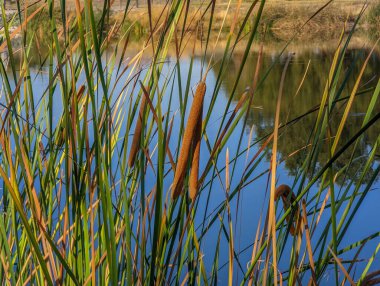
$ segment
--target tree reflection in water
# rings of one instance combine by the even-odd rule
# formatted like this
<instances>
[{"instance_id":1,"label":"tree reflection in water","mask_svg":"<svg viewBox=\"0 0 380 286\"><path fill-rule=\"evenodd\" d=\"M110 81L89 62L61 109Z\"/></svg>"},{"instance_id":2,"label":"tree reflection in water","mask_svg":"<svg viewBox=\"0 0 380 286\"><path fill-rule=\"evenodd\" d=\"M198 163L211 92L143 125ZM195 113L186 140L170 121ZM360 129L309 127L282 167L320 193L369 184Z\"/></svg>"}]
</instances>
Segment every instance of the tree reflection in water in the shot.
<instances>
[{"instance_id":1,"label":"tree reflection in water","mask_svg":"<svg viewBox=\"0 0 380 286\"><path fill-rule=\"evenodd\" d=\"M326 52L295 54L288 68L285 80L284 94L282 98L281 107L280 122L284 123L307 112L320 103L326 83L334 52ZM267 78L254 95L253 107L247 120L247 133L254 126L257 139L273 131L274 118L276 103L281 77L287 56L281 56L276 64L277 55L264 55L262 63L261 76L273 66ZM278 151L281 159L285 160L285 166L290 175L296 175L304 162L307 151L304 147L308 145L310 135L315 123L317 111L304 117L294 125L284 128L279 138ZM380 134L380 126L378 125L369 129L357 144L354 154L352 145L335 163L333 169L338 170L347 164L352 155L353 161L347 175L354 180L360 175L360 168L366 159L363 155L367 155ZM338 148L346 142L360 129L371 98L371 93L358 95L353 104L347 122L343 130ZM344 61L345 74L349 72L348 81L342 85L343 79L339 82L343 87L341 97L345 97L350 95L356 79L368 54L369 50L363 49L356 49L347 51ZM247 62L233 101L237 101L247 86L251 86L257 63L257 53L252 53ZM378 54L374 53L370 59L362 79L359 90L363 90L376 85L378 78L372 78L380 69L380 59ZM332 134L336 133L339 124L347 101L343 100L334 107L339 112L334 112L330 120L330 126ZM326 140L326 144L322 144L317 166L322 166L329 160L328 145ZM236 55L228 65L229 75L237 73L241 59ZM224 79L222 84L227 96L231 93L233 86L233 80ZM337 181L338 184L344 184L342 175ZM380 105L376 104L374 112L379 112ZM367 179L371 178L372 172L367 172ZM306 75L301 87L301 82L307 69ZM216 71L220 68L216 62ZM300 86L300 91L296 93Z\"/></svg>"}]
</instances>

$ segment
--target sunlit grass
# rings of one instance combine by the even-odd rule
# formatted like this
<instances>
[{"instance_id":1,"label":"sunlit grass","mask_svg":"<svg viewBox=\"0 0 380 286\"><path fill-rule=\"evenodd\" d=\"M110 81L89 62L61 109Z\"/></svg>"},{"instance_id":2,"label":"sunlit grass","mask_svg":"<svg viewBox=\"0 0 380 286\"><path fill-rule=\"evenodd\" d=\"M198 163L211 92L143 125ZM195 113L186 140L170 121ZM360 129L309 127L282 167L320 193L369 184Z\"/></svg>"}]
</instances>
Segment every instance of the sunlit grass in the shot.
<instances>
[{"instance_id":1,"label":"sunlit grass","mask_svg":"<svg viewBox=\"0 0 380 286\"><path fill-rule=\"evenodd\" d=\"M1 59L0 175L1 179L0 254L0 279L2 284L60 285L193 284L266 285L286 283L322 284L329 267L333 266L333 284L363 284L379 279L375 261L380 244L375 247L364 263L356 258L369 242L378 243L380 233L363 234L363 239L351 245L344 244L344 238L349 228L355 228L353 221L378 178L380 167L376 159L379 153L379 136L366 154L357 154L357 145L380 120L378 110L380 87L379 75L363 88L362 76L378 42L374 44L352 86L347 82L351 70L343 68L343 61L357 24L365 12L364 6L349 34L342 33L330 69L326 71L326 81L319 105L303 114L293 114L284 123L280 120L283 89L287 86L287 68L293 57L289 54L279 83L272 132L244 143L244 127L255 102L255 93L261 90L278 58L268 70L262 70L262 47L252 76L252 83L234 104L240 81L254 44L264 38L259 27L266 1L253 1L244 13L235 5L226 5L222 19L233 13L235 21L228 28L222 58L215 58L215 49L225 28L223 20L219 30L213 30L216 1L197 2L198 13L188 14L190 2L178 0L168 2L153 20L151 2L147 7L149 30L139 50L127 55L134 24L127 19L132 3L126 2L124 19L114 25L109 25L109 2L105 1L102 13L95 12L91 1L55 2L49 0L27 10L19 3L17 16L9 20L2 9L4 39L0 49L7 54L7 59ZM290 186L283 185L276 174L282 159L277 156L280 136L291 126L298 126L306 116L315 118L305 146L293 152L303 152L304 161ZM250 261L240 259L241 249L236 238L238 214L241 197L250 187L268 194L263 205L252 201L252 208L261 209L261 219L243 227L255 229L256 235L245 251L251 253ZM364 94L371 97L360 128L347 141L343 136L352 106ZM190 56L188 70L181 65L185 46L195 49L196 29L190 29L197 21L203 25L201 73L194 72L194 56ZM34 32L37 17L49 14L47 31L40 42L41 35ZM231 74L227 66L239 45L243 52L236 74ZM42 43L48 51L39 59L40 67L36 72L31 66L37 56L30 48ZM232 87L223 107L217 104L226 77ZM349 171L359 157L366 163L357 171L358 179L351 178ZM210 206L213 194L222 190L223 200L214 210ZM174 45L176 53L172 65L166 66L168 51ZM348 156L344 166L332 168L342 155ZM225 261L228 269L225 282L219 277ZM329 157L320 164L318 160L327 148ZM328 3L311 14L311 19L328 7ZM14 38L21 36L22 45L15 48ZM261 178L267 178L268 186L256 183ZM214 249L204 247L211 238ZM221 114L219 120L213 121L213 114ZM216 79L209 80L212 68ZM286 44L281 55L287 55ZM47 80L37 81L42 74ZM338 188L337 179L344 182Z\"/></svg>"}]
</instances>

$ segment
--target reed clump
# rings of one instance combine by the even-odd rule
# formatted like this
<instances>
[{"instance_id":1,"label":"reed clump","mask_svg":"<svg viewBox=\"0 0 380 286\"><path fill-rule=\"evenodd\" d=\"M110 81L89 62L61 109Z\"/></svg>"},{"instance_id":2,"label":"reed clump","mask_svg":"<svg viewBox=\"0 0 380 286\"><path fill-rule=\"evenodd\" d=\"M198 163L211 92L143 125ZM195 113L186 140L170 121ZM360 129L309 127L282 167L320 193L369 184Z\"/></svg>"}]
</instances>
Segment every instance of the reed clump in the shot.
<instances>
[{"instance_id":1,"label":"reed clump","mask_svg":"<svg viewBox=\"0 0 380 286\"><path fill-rule=\"evenodd\" d=\"M156 6L150 1L131 17L133 1L97 1L100 11L94 11L94 0L47 1L30 2L33 11L17 0L17 17L7 18L8 11L1 10L3 20L0 69L0 285L216 285L228 276L228 285L251 285L294 284L315 285L328 283L338 285L356 281L361 285L379 282L377 264L380 231L356 226L366 215L368 198L378 195L380 137L376 131L380 121L380 82L378 71L367 66L378 44L354 57L347 54L352 38L366 9L362 9L347 37L343 29L335 52L321 69L312 69L313 61L304 66L298 58L289 57L284 68L282 59L287 50L288 44L264 64L267 38L259 34L266 1L248 1L241 5L217 5L218 1L166 1L164 5ZM264 110L259 107L258 94L277 105L275 128L270 114L256 124L255 117L262 117ZM291 98L286 117L280 95L276 102L271 96L279 90ZM117 2L123 10L116 22L112 22L110 6ZM312 93L312 105L297 109L301 96ZM280 169L297 155L299 159L289 175ZM197 23L203 25L202 40L194 42ZM256 63L250 61L258 41L262 41ZM298 88L294 89L285 73L289 66ZM133 42L134 35L133 24L144 41ZM298 22L312 20L325 6ZM275 187L278 176L289 184ZM315 72L322 72L325 80L314 80ZM357 113L354 102L360 102L363 112ZM290 135L296 146L281 140ZM276 67L283 71L280 79L273 71ZM311 88L305 88L304 82L312 79ZM270 199L265 193L270 181ZM223 47L222 53L216 52L216 47ZM192 85L197 88L192 98Z\"/></svg>"}]
</instances>

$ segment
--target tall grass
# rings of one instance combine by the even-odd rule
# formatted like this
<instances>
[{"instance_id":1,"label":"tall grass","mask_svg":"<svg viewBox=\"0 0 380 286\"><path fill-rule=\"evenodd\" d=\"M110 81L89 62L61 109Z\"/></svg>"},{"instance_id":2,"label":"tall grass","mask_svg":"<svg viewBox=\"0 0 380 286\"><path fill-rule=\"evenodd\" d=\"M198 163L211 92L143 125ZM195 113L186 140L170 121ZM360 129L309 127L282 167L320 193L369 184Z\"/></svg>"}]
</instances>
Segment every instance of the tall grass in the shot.
<instances>
[{"instance_id":1,"label":"tall grass","mask_svg":"<svg viewBox=\"0 0 380 286\"><path fill-rule=\"evenodd\" d=\"M374 49L370 50L353 87L349 84L350 70L343 67L343 61L356 26L364 13L363 9L349 34L342 33L326 81L320 104L303 114L295 114L286 121L280 120L283 89L287 86L287 67L293 58L289 55L280 81L273 132L244 143L244 126L255 102L255 95L262 87L278 58L268 70L261 70L260 55L250 85L235 106L233 102L253 44L260 38L260 21L266 1L253 1L247 11L240 11L239 5L224 5L224 15L235 13L221 58L216 58L211 35L217 1L196 2L176 0L167 2L156 21L151 18L153 6L148 0L149 33L139 50L129 51L131 27L125 26L133 1L126 1L124 19L112 26L108 23L112 1L105 0L100 15L95 13L92 1L47 0L31 7L17 2L17 17L8 19L2 6L3 42L0 48L8 57L1 60L0 174L1 178L0 255L0 281L6 285L46 285L217 284L242 285L299 284L323 284L332 264L333 284L368 284L379 279L376 264L380 232L371 233L350 245L344 241L349 229L355 229L355 217L360 212L378 177L380 167L376 159L379 152L379 136L368 153L357 155L357 144L365 139L366 132L379 124L378 101L380 90L379 74L374 75L375 80L363 86L363 75ZM280 136L308 116L315 119L305 146L299 150L304 156L303 164L288 186L281 185L276 174L281 163L277 150ZM262 209L259 220L242 227L254 229L256 234L245 249L238 247L237 224L241 196L253 188L262 193L271 193L261 206L251 201L252 208ZM185 46L195 49L195 29L190 29L196 21L205 24L201 73L194 72L194 55L190 56L188 68L181 65ZM350 139L343 136L352 106L364 94L370 98L361 126ZM36 72L30 64L35 56L32 47L40 43L39 35L33 31L39 14L48 11L48 30L42 42L47 43L47 53L41 55L41 64ZM243 55L236 74L230 74L228 66L238 46L243 46ZM223 107L217 104L225 77L233 86ZM359 157L365 161L356 180L348 175ZM358 258L363 247L377 243L364 262ZM333 168L343 154L349 158L341 168ZM167 68L168 52L174 45L175 57ZM215 204L213 197L222 188L223 200ZM14 38L21 35L22 45L15 49ZM318 163L327 147L329 156L322 164ZM197 5L196 14L189 14L189 5ZM222 275L225 260L228 266L227 276ZM241 258L243 253L252 253L248 261ZM254 23L248 32L245 27L252 18ZM329 5L311 13L311 19ZM222 114L218 120L213 121L213 113ZM215 80L208 80L214 67ZM264 178L268 183L267 187L258 182ZM220 40L223 24L215 39ZM54 13L57 6L61 13ZM228 254L223 256L226 245ZM48 80L39 80L42 75Z\"/></svg>"}]
</instances>

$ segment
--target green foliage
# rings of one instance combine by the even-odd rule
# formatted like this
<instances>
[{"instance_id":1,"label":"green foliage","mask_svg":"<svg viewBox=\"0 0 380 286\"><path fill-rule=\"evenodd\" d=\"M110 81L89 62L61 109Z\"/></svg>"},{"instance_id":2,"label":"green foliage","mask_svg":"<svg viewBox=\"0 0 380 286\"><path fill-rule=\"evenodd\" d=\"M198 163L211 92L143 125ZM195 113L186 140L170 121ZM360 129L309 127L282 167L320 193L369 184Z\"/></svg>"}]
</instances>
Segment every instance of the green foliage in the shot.
<instances>
[{"instance_id":1,"label":"green foliage","mask_svg":"<svg viewBox=\"0 0 380 286\"><path fill-rule=\"evenodd\" d=\"M138 21L137 20L133 22L127 19L122 23L121 33L122 32L123 34L127 33L130 35L131 39L137 41L141 39L146 36L149 32L147 27L145 27Z\"/></svg>"},{"instance_id":2,"label":"green foliage","mask_svg":"<svg viewBox=\"0 0 380 286\"><path fill-rule=\"evenodd\" d=\"M357 24L338 42L334 56L318 64L311 62L309 70L293 63L293 54L286 55L287 42L277 57L263 59L263 53L252 56L255 44L266 39L260 34L265 1L254 1L249 5L242 20L227 28L220 24L220 32L235 28L219 39L219 30L215 30L215 0L191 4L203 8L193 15L182 0L169 1L167 8L159 5L161 18L153 20L153 6L146 6L149 25L142 25L140 20L131 21L127 4L122 24L113 26L109 22L111 10L94 10L92 1L70 2L63 0L58 3L48 0L35 9L41 9L24 25L20 23L21 45L16 46L3 9L4 43L1 47L8 55L0 60L1 87L0 152L1 211L0 220L0 283L15 285L138 285L188 284L215 285L228 280L230 284L272 284L276 282L323 284L331 266L335 284L343 284L347 279L365 283L376 279L376 272L371 273L378 250L379 232L363 233L361 237L346 240L350 230L358 227L355 220L363 210L380 173L379 161L380 82L377 70L369 65L378 43L358 61L348 48ZM193 103L193 88L205 80L207 92L202 106L204 118L196 124L202 147L197 196L192 201L187 191L193 153L184 164L183 190L178 199L173 199L170 189L183 140L194 141L190 133L184 138L189 112ZM290 193L282 196L283 203L277 203L276 183L282 159L289 171ZM199 56L195 54L194 20L205 23ZM247 204L258 212L257 219L240 217L240 207ZM254 233L247 246L241 247L237 237L253 229ZM369 246L364 266L354 255ZM257 122L254 139L244 135ZM222 53L217 55L215 38L223 43ZM185 65L181 64L188 44L191 51ZM351 265L343 272L341 257ZM314 79L303 86L304 74ZM131 150L136 150L136 160L129 161ZM224 7L223 16L236 11ZM257 105L263 108L261 113L255 113ZM292 97L281 96L285 89ZM252 190L260 195L252 200ZM300 113L289 113L291 107ZM352 113L363 115L352 119Z\"/></svg>"},{"instance_id":3,"label":"green foliage","mask_svg":"<svg viewBox=\"0 0 380 286\"><path fill-rule=\"evenodd\" d=\"M368 13L367 14L367 21L370 25L374 25L375 27L379 27L380 23L380 2L378 1L371 3L371 4L368 9L369 9Z\"/></svg>"}]
</instances>

